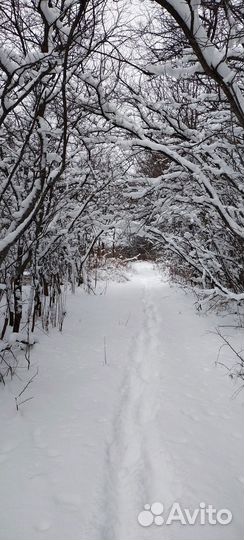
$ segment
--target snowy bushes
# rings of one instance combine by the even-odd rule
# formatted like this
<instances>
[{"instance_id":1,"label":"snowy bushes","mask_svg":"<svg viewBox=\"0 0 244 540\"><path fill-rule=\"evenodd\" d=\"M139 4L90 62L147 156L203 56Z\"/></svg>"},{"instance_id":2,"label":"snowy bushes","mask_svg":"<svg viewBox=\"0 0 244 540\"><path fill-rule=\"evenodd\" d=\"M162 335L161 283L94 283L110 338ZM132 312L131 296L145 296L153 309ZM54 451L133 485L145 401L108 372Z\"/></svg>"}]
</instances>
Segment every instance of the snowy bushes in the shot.
<instances>
[{"instance_id":1,"label":"snowy bushes","mask_svg":"<svg viewBox=\"0 0 244 540\"><path fill-rule=\"evenodd\" d=\"M111 220L111 206L113 199L110 186L114 179L113 173L108 176L111 160L108 147L101 150L95 143L105 123L99 120L93 95L85 79L92 80L91 74L100 76L100 64L99 60L104 42L104 21L106 6L99 0L87 2L69 2L58 0L54 5L47 0L32 2L2 0L0 8L1 44L0 65L0 92L1 102L0 113L1 139L0 162L0 264L1 301L0 336L3 345L2 362L6 363L6 352L13 354L14 345L9 343L9 335L13 332L15 336L22 332L23 323L29 329L22 341L30 344L29 333L33 333L36 322L40 321L45 331L50 324L62 327L64 313L62 284L77 281L90 251L104 229L109 229ZM28 271L28 298L24 300L23 281ZM106 29L106 40L112 36L115 19Z\"/></svg>"}]
</instances>

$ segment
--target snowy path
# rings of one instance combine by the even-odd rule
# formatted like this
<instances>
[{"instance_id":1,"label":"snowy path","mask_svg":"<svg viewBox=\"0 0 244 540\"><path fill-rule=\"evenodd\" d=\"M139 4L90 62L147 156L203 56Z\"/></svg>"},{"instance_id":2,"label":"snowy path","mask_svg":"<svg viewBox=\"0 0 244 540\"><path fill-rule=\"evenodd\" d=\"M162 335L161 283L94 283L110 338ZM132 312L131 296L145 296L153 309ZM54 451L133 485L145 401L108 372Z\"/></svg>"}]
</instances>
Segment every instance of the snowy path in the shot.
<instances>
[{"instance_id":1,"label":"snowy path","mask_svg":"<svg viewBox=\"0 0 244 540\"><path fill-rule=\"evenodd\" d=\"M54 332L43 337L33 353L33 370L39 365L39 374L26 395L35 397L16 412L14 398L23 387L23 382L15 380L0 392L0 418L1 424L0 447L0 540L169 540L243 540L242 512L243 490L243 428L242 395L232 399L234 389L223 369L214 367L219 344L216 336L209 333L217 324L216 317L198 317L191 299L178 289L163 282L150 264L137 264L131 282L110 285L105 295L87 296L78 293L69 300L69 312L62 335ZM219 508L230 508L234 519L230 525L184 525L178 524L142 527L136 519L146 503L162 502L166 510L177 500L183 508L196 509L201 501Z\"/></svg>"}]
</instances>

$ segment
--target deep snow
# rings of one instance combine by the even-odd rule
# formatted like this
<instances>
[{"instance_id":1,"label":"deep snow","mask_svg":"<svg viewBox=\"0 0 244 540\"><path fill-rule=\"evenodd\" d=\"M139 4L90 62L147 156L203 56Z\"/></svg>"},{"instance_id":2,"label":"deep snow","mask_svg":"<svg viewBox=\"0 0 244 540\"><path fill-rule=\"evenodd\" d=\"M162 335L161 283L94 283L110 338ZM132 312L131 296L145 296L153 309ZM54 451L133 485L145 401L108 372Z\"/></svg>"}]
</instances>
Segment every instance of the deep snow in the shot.
<instances>
[{"instance_id":1,"label":"deep snow","mask_svg":"<svg viewBox=\"0 0 244 540\"><path fill-rule=\"evenodd\" d=\"M233 398L235 388L223 368L215 365L220 339L212 332L219 321L216 316L199 316L196 312L192 297L163 280L150 263L136 263L130 281L123 283L109 283L105 294L87 295L78 291L68 299L68 313L62 334L55 331L40 337L40 343L33 349L31 373L25 371L0 390L0 540L194 540L243 540L243 392ZM175 501L192 511L202 502L217 508L229 508L234 516L230 525L184 525L178 524L143 527L136 521L145 504L163 502L166 512ZM25 397L35 397L16 410L14 399L38 365L39 373L25 392Z\"/></svg>"}]
</instances>

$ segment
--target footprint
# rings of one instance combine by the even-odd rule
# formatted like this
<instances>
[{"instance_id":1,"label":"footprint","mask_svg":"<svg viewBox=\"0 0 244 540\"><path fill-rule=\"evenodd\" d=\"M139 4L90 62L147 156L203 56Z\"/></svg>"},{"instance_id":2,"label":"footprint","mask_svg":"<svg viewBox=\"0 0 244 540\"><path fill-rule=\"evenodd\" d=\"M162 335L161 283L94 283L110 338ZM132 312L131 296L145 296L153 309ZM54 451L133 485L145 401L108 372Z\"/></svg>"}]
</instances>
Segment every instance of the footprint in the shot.
<instances>
[{"instance_id":1,"label":"footprint","mask_svg":"<svg viewBox=\"0 0 244 540\"><path fill-rule=\"evenodd\" d=\"M36 428L33 432L32 437L33 435L33 440L36 447L40 449L44 449L47 448L47 443L42 439L41 430L40 428Z\"/></svg>"},{"instance_id":2,"label":"footprint","mask_svg":"<svg viewBox=\"0 0 244 540\"><path fill-rule=\"evenodd\" d=\"M51 522L48 520L44 519L42 520L37 524L35 528L39 531L42 532L44 532L50 529L51 526Z\"/></svg>"}]
</instances>

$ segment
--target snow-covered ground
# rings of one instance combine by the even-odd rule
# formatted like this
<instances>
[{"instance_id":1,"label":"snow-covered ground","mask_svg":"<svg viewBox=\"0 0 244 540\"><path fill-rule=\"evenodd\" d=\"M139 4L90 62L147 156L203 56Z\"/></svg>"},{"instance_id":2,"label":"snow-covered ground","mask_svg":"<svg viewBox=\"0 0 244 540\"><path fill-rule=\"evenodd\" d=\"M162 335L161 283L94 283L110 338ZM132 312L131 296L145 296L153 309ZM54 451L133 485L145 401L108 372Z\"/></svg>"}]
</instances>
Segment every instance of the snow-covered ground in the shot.
<instances>
[{"instance_id":1,"label":"snow-covered ground","mask_svg":"<svg viewBox=\"0 0 244 540\"><path fill-rule=\"evenodd\" d=\"M243 540L243 391L233 398L235 389L224 368L215 365L220 339L212 332L219 321L216 316L198 316L192 298L176 287L172 287L157 274L150 263L137 263L130 281L123 283L109 283L105 294L89 295L79 292L68 298L68 313L62 334L54 331L42 336L32 352L32 373L18 373L22 380L16 378L0 389L0 540L10 540L239 540ZM203 525L198 518L195 525L177 523L161 524L160 518L146 528L137 519L144 506L156 502L164 504L164 518L175 501L192 512L203 502L218 509L227 508L233 513L233 521L228 525ZM34 372L39 365L39 373L23 394L23 398L34 397L16 410L14 398ZM145 520L151 514L143 514Z\"/></svg>"}]
</instances>

